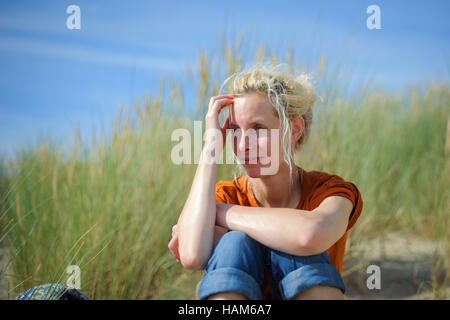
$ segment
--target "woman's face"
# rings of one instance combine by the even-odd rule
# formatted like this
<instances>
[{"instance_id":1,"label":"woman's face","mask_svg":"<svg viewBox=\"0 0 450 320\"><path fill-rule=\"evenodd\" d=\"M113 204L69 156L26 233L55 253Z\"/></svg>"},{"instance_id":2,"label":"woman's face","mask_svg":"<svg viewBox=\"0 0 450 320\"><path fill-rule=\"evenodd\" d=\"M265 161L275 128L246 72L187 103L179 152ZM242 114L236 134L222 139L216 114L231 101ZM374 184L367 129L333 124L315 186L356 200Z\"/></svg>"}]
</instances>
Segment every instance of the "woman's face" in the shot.
<instances>
[{"instance_id":1,"label":"woman's face","mask_svg":"<svg viewBox=\"0 0 450 320\"><path fill-rule=\"evenodd\" d=\"M258 177L269 171L262 169L276 166L275 170L269 170L275 175L278 171L278 166L282 164L281 158L283 160L281 144L280 123L279 119L275 116L273 108L266 98L259 94L255 93L251 93L234 98L234 104L230 108L230 128L234 130L233 135L233 150L239 161L245 168L249 176L254 177ZM275 128L276 132L270 130Z\"/></svg>"}]
</instances>

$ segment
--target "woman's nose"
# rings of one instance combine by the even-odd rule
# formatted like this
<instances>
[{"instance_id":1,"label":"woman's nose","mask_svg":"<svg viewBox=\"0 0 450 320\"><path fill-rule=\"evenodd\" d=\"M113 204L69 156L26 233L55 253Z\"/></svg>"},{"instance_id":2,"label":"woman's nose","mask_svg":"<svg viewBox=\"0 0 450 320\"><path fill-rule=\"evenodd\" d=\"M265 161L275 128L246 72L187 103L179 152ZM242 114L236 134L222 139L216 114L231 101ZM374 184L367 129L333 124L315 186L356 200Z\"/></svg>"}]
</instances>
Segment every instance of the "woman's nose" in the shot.
<instances>
[{"instance_id":1,"label":"woman's nose","mask_svg":"<svg viewBox=\"0 0 450 320\"><path fill-rule=\"evenodd\" d=\"M257 150L257 137L255 132L251 130L249 130L244 133L244 134L240 133L238 137L239 144L238 147L239 151L243 153L245 155L247 155L249 151L253 150Z\"/></svg>"}]
</instances>

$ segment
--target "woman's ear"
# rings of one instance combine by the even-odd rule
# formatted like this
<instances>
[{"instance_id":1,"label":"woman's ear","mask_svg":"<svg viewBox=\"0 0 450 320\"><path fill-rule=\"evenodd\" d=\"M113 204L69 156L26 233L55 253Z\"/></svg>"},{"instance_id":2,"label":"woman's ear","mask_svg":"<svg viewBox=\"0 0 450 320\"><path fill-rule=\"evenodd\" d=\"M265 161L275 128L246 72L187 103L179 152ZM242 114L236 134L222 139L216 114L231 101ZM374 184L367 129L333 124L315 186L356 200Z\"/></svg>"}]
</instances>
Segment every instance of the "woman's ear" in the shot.
<instances>
[{"instance_id":1,"label":"woman's ear","mask_svg":"<svg viewBox=\"0 0 450 320\"><path fill-rule=\"evenodd\" d=\"M304 131L305 125L305 123L303 117L299 117L292 120L291 121L292 141L293 144L296 145L295 144L302 136Z\"/></svg>"}]
</instances>

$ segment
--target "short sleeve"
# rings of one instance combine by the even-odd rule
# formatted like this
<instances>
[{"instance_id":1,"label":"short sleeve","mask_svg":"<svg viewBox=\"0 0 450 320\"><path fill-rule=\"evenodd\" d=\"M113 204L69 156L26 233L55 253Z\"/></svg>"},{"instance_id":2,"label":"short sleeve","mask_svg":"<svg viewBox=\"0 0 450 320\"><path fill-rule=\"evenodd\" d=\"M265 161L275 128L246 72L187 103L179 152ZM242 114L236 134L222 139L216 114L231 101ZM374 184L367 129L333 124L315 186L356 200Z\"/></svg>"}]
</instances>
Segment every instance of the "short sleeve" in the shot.
<instances>
[{"instance_id":1,"label":"short sleeve","mask_svg":"<svg viewBox=\"0 0 450 320\"><path fill-rule=\"evenodd\" d=\"M350 200L353 204L353 208L350 216L348 225L347 230L353 227L356 221L359 217L362 211L363 203L361 195L356 185L350 182L346 181L340 177L336 175L332 175L330 179L327 180L322 184L315 189L312 196L311 203L312 209L317 208L323 200L330 196L341 196L346 198Z\"/></svg>"},{"instance_id":2,"label":"short sleeve","mask_svg":"<svg viewBox=\"0 0 450 320\"><path fill-rule=\"evenodd\" d=\"M233 189L228 185L229 181L220 181L216 183L215 188L215 199L217 203L234 203L233 199L236 198L232 195L235 193Z\"/></svg>"}]
</instances>

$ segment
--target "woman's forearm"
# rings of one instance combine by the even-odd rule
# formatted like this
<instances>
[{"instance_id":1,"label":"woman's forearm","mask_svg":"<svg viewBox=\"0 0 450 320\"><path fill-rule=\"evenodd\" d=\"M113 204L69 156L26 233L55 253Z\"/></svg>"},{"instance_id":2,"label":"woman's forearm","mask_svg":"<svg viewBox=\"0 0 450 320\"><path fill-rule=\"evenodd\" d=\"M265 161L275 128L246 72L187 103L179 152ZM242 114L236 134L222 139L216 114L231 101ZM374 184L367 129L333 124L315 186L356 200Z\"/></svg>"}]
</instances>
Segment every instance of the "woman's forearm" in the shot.
<instances>
[{"instance_id":1,"label":"woman's forearm","mask_svg":"<svg viewBox=\"0 0 450 320\"><path fill-rule=\"evenodd\" d=\"M318 254L317 250L312 240L320 224L320 217L316 212L295 209L283 208L269 208L253 207L225 204L217 203L217 218L216 223L221 226L233 230L238 230L244 232L257 241L264 245L283 252L300 256L304 256Z\"/></svg>"},{"instance_id":2,"label":"woman's forearm","mask_svg":"<svg viewBox=\"0 0 450 320\"><path fill-rule=\"evenodd\" d=\"M215 186L217 171L217 163L205 163L205 154L207 149L206 145L202 152L200 159L187 201L181 213L177 224L179 229L179 245L180 261L186 268L193 269L202 269L206 264L211 254L214 244L214 235L216 215Z\"/></svg>"}]
</instances>

